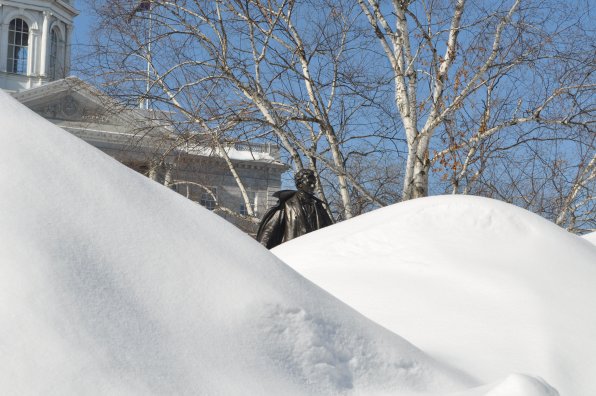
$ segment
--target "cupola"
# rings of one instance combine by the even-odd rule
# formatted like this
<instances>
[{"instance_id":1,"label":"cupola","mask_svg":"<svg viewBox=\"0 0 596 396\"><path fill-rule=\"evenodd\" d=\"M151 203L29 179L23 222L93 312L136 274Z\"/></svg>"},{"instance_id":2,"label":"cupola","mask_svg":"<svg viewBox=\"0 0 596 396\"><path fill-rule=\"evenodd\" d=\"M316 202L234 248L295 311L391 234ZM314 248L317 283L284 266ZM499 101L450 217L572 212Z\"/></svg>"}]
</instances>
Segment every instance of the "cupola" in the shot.
<instances>
[{"instance_id":1,"label":"cupola","mask_svg":"<svg viewBox=\"0 0 596 396\"><path fill-rule=\"evenodd\" d=\"M71 47L73 20L79 14L73 5L73 0L0 0L0 88L10 91L19 91L42 85L47 82L63 78L68 75L70 68Z\"/></svg>"}]
</instances>

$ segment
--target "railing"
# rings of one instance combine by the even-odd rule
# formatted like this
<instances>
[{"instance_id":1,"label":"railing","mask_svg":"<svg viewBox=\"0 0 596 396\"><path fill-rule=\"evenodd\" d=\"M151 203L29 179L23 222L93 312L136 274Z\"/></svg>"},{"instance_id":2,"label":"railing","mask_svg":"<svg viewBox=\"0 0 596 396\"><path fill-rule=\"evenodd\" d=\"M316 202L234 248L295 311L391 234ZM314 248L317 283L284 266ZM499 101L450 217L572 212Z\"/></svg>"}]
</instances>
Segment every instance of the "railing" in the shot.
<instances>
[{"instance_id":1,"label":"railing","mask_svg":"<svg viewBox=\"0 0 596 396\"><path fill-rule=\"evenodd\" d=\"M271 153L271 145L269 144L243 143L235 143L233 148L239 151L245 151L261 153Z\"/></svg>"}]
</instances>

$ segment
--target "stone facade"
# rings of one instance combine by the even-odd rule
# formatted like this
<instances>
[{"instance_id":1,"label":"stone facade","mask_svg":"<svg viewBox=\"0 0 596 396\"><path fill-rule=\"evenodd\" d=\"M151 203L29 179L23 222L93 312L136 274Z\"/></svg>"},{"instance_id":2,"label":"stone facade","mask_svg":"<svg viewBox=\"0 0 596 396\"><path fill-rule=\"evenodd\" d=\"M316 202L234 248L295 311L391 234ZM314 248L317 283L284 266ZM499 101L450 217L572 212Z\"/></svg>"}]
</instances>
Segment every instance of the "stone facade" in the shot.
<instances>
[{"instance_id":1,"label":"stone facade","mask_svg":"<svg viewBox=\"0 0 596 396\"><path fill-rule=\"evenodd\" d=\"M216 212L249 233L255 233L256 223L242 218L247 211L238 186L221 154L214 148L199 144L192 146L182 143L163 121L164 117L144 110L124 108L92 86L74 77L69 77L33 88L11 93L15 98L48 120L99 149L129 167L197 202L211 209L217 208ZM288 167L280 162L278 147L272 145L242 144L226 145L226 152L243 182L255 211L259 217L275 201L271 194L281 188L281 175Z\"/></svg>"}]
</instances>

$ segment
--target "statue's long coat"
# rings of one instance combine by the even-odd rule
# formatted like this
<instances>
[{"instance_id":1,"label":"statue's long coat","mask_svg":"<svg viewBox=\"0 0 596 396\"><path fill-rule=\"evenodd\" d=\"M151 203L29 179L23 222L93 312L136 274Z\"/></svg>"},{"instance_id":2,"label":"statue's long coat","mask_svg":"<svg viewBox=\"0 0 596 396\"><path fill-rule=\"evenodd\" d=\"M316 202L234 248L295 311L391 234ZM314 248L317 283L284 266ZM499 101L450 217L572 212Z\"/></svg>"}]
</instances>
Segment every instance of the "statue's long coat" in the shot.
<instances>
[{"instance_id":1,"label":"statue's long coat","mask_svg":"<svg viewBox=\"0 0 596 396\"><path fill-rule=\"evenodd\" d=\"M310 222L307 218L300 201L298 192L291 190L281 190L273 195L279 199L278 204L267 211L261 221L257 235L257 240L265 246L270 249L282 243L307 233L327 226L334 223L328 214L324 202L313 196L309 195L314 205L314 210Z\"/></svg>"}]
</instances>

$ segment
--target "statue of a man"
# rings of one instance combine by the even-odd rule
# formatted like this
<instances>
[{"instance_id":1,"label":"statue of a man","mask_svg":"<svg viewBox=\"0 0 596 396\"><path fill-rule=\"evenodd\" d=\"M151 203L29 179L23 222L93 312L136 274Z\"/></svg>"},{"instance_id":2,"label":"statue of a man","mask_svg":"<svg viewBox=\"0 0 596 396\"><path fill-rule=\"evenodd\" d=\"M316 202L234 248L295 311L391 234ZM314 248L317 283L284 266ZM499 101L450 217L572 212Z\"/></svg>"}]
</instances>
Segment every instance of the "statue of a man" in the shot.
<instances>
[{"instance_id":1,"label":"statue of a man","mask_svg":"<svg viewBox=\"0 0 596 396\"><path fill-rule=\"evenodd\" d=\"M304 169L297 172L294 177L295 183L298 191L290 190L277 191L273 196L279 199L278 204L266 212L261 221L257 235L257 240L266 247L270 249L282 243L305 234L333 224L332 220L327 212L324 202L313 195L316 184L316 178L314 172L309 169Z\"/></svg>"}]
</instances>

